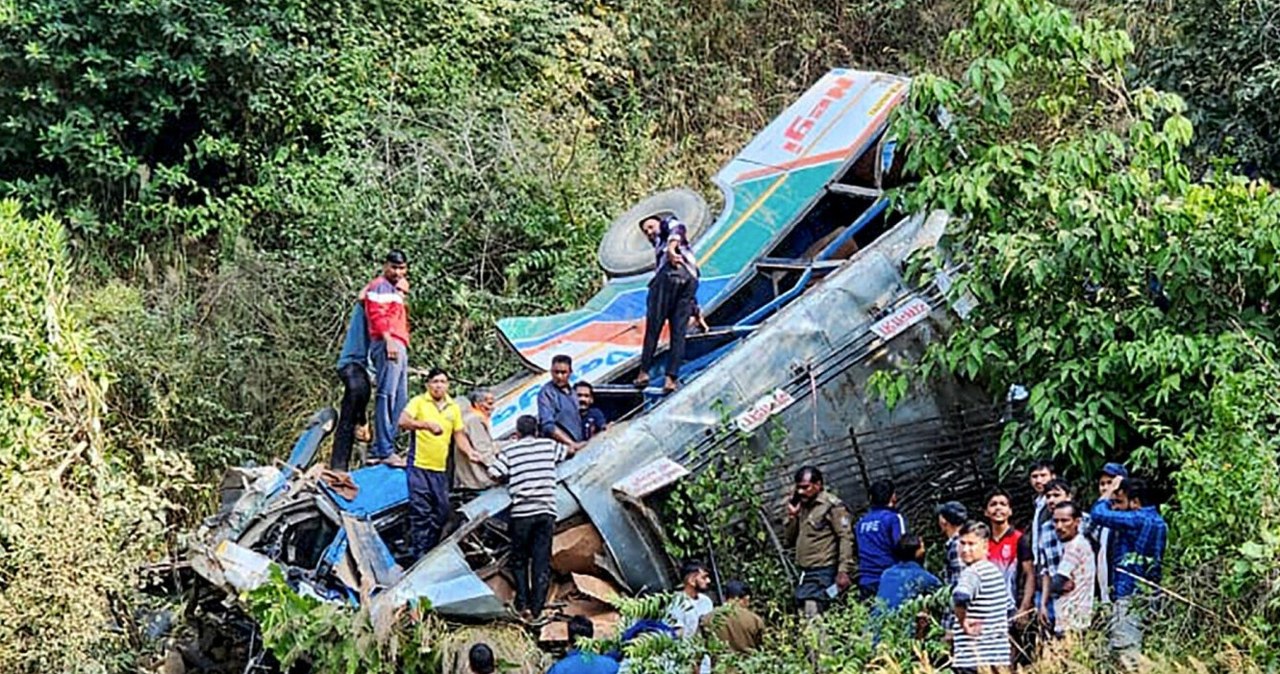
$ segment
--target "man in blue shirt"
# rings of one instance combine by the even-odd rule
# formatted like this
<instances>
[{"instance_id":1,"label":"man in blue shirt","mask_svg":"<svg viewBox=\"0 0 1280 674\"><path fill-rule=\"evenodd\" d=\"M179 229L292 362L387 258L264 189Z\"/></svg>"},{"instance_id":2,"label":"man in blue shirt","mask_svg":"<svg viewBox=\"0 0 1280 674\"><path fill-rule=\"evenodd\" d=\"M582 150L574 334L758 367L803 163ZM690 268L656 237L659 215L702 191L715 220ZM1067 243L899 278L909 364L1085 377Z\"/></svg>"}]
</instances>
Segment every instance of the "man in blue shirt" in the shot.
<instances>
[{"instance_id":1,"label":"man in blue shirt","mask_svg":"<svg viewBox=\"0 0 1280 674\"><path fill-rule=\"evenodd\" d=\"M926 553L922 539L916 534L903 534L893 549L893 557L896 562L882 573L876 598L878 603L883 602L885 611L895 611L908 600L931 593L941 588L942 584L938 578L924 569L920 563Z\"/></svg>"},{"instance_id":2,"label":"man in blue shirt","mask_svg":"<svg viewBox=\"0 0 1280 674\"><path fill-rule=\"evenodd\" d=\"M594 632L593 625L590 620L582 616L573 616L570 620L568 626L570 649L564 658L555 664L548 670L547 674L616 674L619 668L619 663L609 656L582 651L578 647L578 640L583 639L592 639Z\"/></svg>"},{"instance_id":3,"label":"man in blue shirt","mask_svg":"<svg viewBox=\"0 0 1280 674\"><path fill-rule=\"evenodd\" d=\"M893 549L907 529L902 515L896 510L897 497L893 483L887 479L872 483L869 494L871 508L859 521L855 529L858 556L860 597L865 600L876 596L882 572L894 563Z\"/></svg>"},{"instance_id":4,"label":"man in blue shirt","mask_svg":"<svg viewBox=\"0 0 1280 674\"><path fill-rule=\"evenodd\" d=\"M572 373L572 358L564 354L556 354L552 359L550 374L551 380L542 386L537 396L538 423L541 437L553 440L570 448L575 452L582 447L582 423L579 411L579 404L570 384Z\"/></svg>"},{"instance_id":5,"label":"man in blue shirt","mask_svg":"<svg viewBox=\"0 0 1280 674\"><path fill-rule=\"evenodd\" d=\"M362 301L356 301L352 309L344 341L337 363L337 371L344 390L340 406L338 423L334 433L330 464L333 470L348 471L352 446L358 434L362 436L361 440L367 442L370 438L367 422L367 407L371 392L371 383L369 371L369 348L366 318Z\"/></svg>"},{"instance_id":6,"label":"man in blue shirt","mask_svg":"<svg viewBox=\"0 0 1280 674\"><path fill-rule=\"evenodd\" d=\"M1112 650L1117 653L1124 668L1133 670L1140 654L1144 628L1142 608L1134 602L1142 580L1157 584L1161 580L1162 560L1167 541L1167 525L1154 506L1147 505L1150 498L1148 487L1144 480L1130 477L1110 484L1090 513L1094 524L1110 528L1114 553L1113 563L1116 570L1111 586L1113 613L1109 639Z\"/></svg>"},{"instance_id":7,"label":"man in blue shirt","mask_svg":"<svg viewBox=\"0 0 1280 674\"><path fill-rule=\"evenodd\" d=\"M583 379L574 384L574 389L578 402L582 425L582 434L581 438L583 442L589 441L595 435L605 430L608 424L607 418L602 410L594 406L594 389L591 383Z\"/></svg>"}]
</instances>

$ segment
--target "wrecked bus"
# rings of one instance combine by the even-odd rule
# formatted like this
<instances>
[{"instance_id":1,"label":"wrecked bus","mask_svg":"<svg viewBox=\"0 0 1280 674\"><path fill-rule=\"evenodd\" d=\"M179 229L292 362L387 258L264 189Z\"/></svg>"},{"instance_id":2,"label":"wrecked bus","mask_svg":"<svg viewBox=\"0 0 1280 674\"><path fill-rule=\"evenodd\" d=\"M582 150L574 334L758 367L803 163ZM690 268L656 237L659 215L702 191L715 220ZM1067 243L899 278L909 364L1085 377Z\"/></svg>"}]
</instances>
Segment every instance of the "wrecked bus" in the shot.
<instances>
[{"instance_id":1,"label":"wrecked bus","mask_svg":"<svg viewBox=\"0 0 1280 674\"><path fill-rule=\"evenodd\" d=\"M948 219L944 213L895 215L884 192L901 181L901 164L886 133L891 112L907 94L908 79L879 73L832 70L774 120L716 175L725 206L713 219L703 198L690 190L663 191L619 216L600 244L606 282L580 309L559 315L503 319L500 335L529 369L497 389L498 403L492 417L494 437L508 436L518 415L533 413L552 356L563 352L575 358L575 375L595 384L597 402L615 422L559 468L554 570L571 581L571 590L593 597L667 589L676 579L652 502L676 481L702 468L718 443L734 441L724 424L749 435L774 419L790 432L777 479L765 486L780 505L792 468L809 462L824 468L830 486L855 508L873 479L913 476L902 501L954 494L981 488L982 461L999 423L988 414L962 413L978 398L953 381L911 389L892 411L865 391L870 373L919 356L928 342L969 309L964 299L947 304L952 270L942 263L924 283L906 281L906 261L919 253L935 256ZM510 502L504 487L493 488L460 505L440 544L419 560L407 559L404 472L381 465L336 475L311 464L335 417L331 409L313 417L288 460L278 467L232 468L224 485L224 509L204 524L191 551L191 566L203 579L229 590L245 590L263 582L271 565L282 566L298 591L329 601L366 605L375 617L422 600L445 617L479 621L508 617L509 586L502 573L509 542L502 514ZM688 224L702 278L697 297L711 330L690 336L679 390L669 395L635 389L652 252L635 225L646 216L673 214ZM760 450L765 438L749 441L747 451ZM609 618L593 615L606 634Z\"/></svg>"}]
</instances>

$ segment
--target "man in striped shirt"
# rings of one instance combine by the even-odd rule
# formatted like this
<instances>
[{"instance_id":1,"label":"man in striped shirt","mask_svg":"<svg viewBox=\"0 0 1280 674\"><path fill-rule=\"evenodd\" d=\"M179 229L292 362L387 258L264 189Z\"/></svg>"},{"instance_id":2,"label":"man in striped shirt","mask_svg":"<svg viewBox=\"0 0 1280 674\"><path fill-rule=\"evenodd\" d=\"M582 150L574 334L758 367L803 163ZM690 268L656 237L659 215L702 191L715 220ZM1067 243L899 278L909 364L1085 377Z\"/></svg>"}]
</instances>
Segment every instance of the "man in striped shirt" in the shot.
<instances>
[{"instance_id":1,"label":"man in striped shirt","mask_svg":"<svg viewBox=\"0 0 1280 674\"><path fill-rule=\"evenodd\" d=\"M572 455L577 449L538 436L538 419L525 414L517 419L517 439L503 447L488 468L489 474L495 481L507 483L511 500L510 549L509 563L516 587L515 607L526 620L535 619L541 614L549 585L551 546L556 516L556 464Z\"/></svg>"},{"instance_id":2,"label":"man in striped shirt","mask_svg":"<svg viewBox=\"0 0 1280 674\"><path fill-rule=\"evenodd\" d=\"M952 670L958 674L982 672L1007 671L1010 665L1011 653L1008 634L1009 614L1012 604L1011 594L1004 575L988 558L988 548L991 532L985 524L971 521L961 528L958 548L961 560L965 565L953 591L953 604L958 627L953 644Z\"/></svg>"}]
</instances>

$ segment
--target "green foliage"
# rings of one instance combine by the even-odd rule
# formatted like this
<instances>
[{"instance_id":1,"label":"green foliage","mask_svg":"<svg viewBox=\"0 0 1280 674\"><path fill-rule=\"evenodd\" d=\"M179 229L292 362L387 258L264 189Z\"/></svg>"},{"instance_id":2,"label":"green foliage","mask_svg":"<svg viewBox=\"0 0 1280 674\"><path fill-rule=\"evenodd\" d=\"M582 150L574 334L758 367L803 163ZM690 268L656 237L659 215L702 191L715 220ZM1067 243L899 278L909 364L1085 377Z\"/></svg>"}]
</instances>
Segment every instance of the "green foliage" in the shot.
<instances>
[{"instance_id":1,"label":"green foliage","mask_svg":"<svg viewBox=\"0 0 1280 674\"><path fill-rule=\"evenodd\" d=\"M1132 46L1127 35L1041 0L982 0L970 27L949 37L947 74L919 76L897 124L899 136L908 139L909 169L920 173L920 184L900 196L909 211L945 207L960 217L949 234L952 255L968 269L952 292L973 294L980 303L969 319L929 354L922 370L956 373L985 383L995 395L1016 381L1030 387L1030 422L1005 434L1003 458L1050 454L1066 459L1076 474L1090 475L1110 457L1127 457L1131 466L1173 475L1174 499L1164 510L1173 530L1165 578L1182 579L1192 596L1214 595L1224 611L1276 616L1276 504L1280 494L1274 429L1280 420L1280 401L1274 394L1277 322L1274 308L1280 286L1280 197L1269 185L1219 171L1196 183L1184 158L1194 131L1178 96L1149 89L1129 90L1124 79ZM1242 649L1274 651L1274 634L1228 622ZM1224 639L1222 630L1206 630L1200 644L1209 649ZM1223 565L1223 552L1232 550L1238 563ZM1201 582L1227 592L1204 592Z\"/></svg>"},{"instance_id":2,"label":"green foliage","mask_svg":"<svg viewBox=\"0 0 1280 674\"><path fill-rule=\"evenodd\" d=\"M873 614L866 605L852 601L838 604L815 620L805 619L790 611L771 613L763 647L758 652L743 654L733 652L713 635L701 630L695 638L678 640L651 633L623 646L614 638L593 643L592 651L603 652L616 649L622 652L632 671L656 674L674 671L690 671L708 654L712 659L713 671L746 674L778 674L815 671L830 672L933 672L930 662L944 656L946 651L938 621L930 619L929 639L915 640L916 615L921 614L939 616L949 600L949 592L942 591L906 602L898 611L878 616ZM641 618L662 618L675 596L667 594L638 600L624 600L617 603L624 625ZM711 625L724 618L721 612L712 615ZM761 611L761 604L756 600L752 609Z\"/></svg>"},{"instance_id":3,"label":"green foliage","mask_svg":"<svg viewBox=\"0 0 1280 674\"><path fill-rule=\"evenodd\" d=\"M135 567L165 551L165 536L179 498L185 497L193 475L180 455L155 447L136 453L121 450L119 429L104 428L106 392L112 380L96 341L70 308L67 285L73 276L63 227L51 218L24 220L15 201L0 201L0 288L7 299L0 307L0 479L7 485L0 499L0 672L101 672L128 669L136 656L141 635L131 613Z\"/></svg>"},{"instance_id":4,"label":"green foliage","mask_svg":"<svg viewBox=\"0 0 1280 674\"><path fill-rule=\"evenodd\" d=\"M764 518L774 505L763 502L764 481L773 475L776 462L785 449L786 430L776 423L770 425L767 440L762 447L752 447L751 436L742 433L726 418L720 430L730 442L718 444L711 457L699 457L709 462L702 471L681 481L663 504L662 515L668 553L675 559L698 559L715 562L718 574L722 580L738 579L748 582L758 598L783 605L792 588L768 534Z\"/></svg>"},{"instance_id":5,"label":"green foliage","mask_svg":"<svg viewBox=\"0 0 1280 674\"><path fill-rule=\"evenodd\" d=\"M298 426L322 405L335 404L333 365L345 327L346 311L341 280L305 264L283 264L267 255L245 253L239 261L205 277L189 275L179 265L161 270L141 270L133 286L117 280L84 295L80 312L93 326L117 380L108 393L111 426L132 431L130 438L140 443L159 443L183 452L209 479L218 476L225 467L276 453L293 443ZM317 298L307 303L294 304L298 296Z\"/></svg>"},{"instance_id":6,"label":"green foliage","mask_svg":"<svg viewBox=\"0 0 1280 674\"><path fill-rule=\"evenodd\" d=\"M389 639L377 638L367 609L355 610L345 605L323 602L313 597L300 595L288 585L278 567L272 566L269 582L246 594L247 609L259 625L264 643L286 671L297 663L305 663L315 671L350 674L403 672L407 674L440 672L440 654L417 648L418 634L423 631L439 631L442 625L431 619L419 622L413 627L400 625L390 633Z\"/></svg>"},{"instance_id":7,"label":"green foliage","mask_svg":"<svg viewBox=\"0 0 1280 674\"><path fill-rule=\"evenodd\" d=\"M1180 94L1189 104L1188 116L1196 126L1198 136L1189 158L1197 168L1207 168L1216 157L1232 157L1242 170L1258 173L1274 181L1280 176L1280 113L1274 102L1280 94L1280 5L1263 0L1193 0L1171 3L1154 11L1151 3L1134 0L1114 2L1115 11L1129 15L1128 25L1139 45L1136 61L1140 81Z\"/></svg>"},{"instance_id":8,"label":"green foliage","mask_svg":"<svg viewBox=\"0 0 1280 674\"><path fill-rule=\"evenodd\" d=\"M969 61L960 79L922 75L898 129L911 140L911 164L923 177L904 202L912 210L938 204L965 218L953 234L956 255L973 270L954 290L972 292L981 302L973 321L961 327L933 359L946 370L984 379L996 390L1018 381L1029 384L1035 426L1018 437L1025 450L1063 455L1082 470L1096 467L1108 454L1137 449L1167 431L1180 432L1206 420L1207 395L1215 379L1248 365L1254 358L1235 335L1240 327L1263 336L1272 334L1275 322L1266 304L1280 284L1274 264L1280 201L1269 187L1226 175L1206 184L1192 184L1180 155L1191 139L1191 126L1177 97L1148 90L1128 92L1122 77L1129 40L1093 21L1076 24L1065 10L1040 2L988 2L976 13L973 27L952 36L953 52ZM950 127L943 131L932 119L939 106L950 112ZM1154 465L1157 454L1138 451L1139 464Z\"/></svg>"},{"instance_id":9,"label":"green foliage","mask_svg":"<svg viewBox=\"0 0 1280 674\"><path fill-rule=\"evenodd\" d=\"M290 73L301 66L303 53L290 44L289 29L301 8L286 2L247 2L234 7L210 0L128 2L113 0L39 0L21 3L0 25L0 67L6 74L6 86L0 95L0 193L19 196L40 211L58 208L68 213L74 234L102 245L154 241L185 232L199 237L219 225L215 201L249 172L255 139L271 138Z\"/></svg>"}]
</instances>

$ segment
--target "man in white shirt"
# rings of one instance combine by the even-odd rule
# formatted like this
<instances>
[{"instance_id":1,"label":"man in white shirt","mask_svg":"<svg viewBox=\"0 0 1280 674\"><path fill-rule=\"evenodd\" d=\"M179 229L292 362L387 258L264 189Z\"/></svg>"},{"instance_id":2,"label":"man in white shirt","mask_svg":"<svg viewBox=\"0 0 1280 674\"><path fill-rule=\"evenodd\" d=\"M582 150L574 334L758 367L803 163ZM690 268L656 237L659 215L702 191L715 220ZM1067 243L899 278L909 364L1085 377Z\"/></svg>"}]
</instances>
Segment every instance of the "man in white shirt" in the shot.
<instances>
[{"instance_id":1,"label":"man in white shirt","mask_svg":"<svg viewBox=\"0 0 1280 674\"><path fill-rule=\"evenodd\" d=\"M683 582L681 592L668 610L667 620L675 626L678 638L685 639L691 638L696 634L702 618L714 610L713 601L704 593L710 588L710 575L706 566L701 561L691 560L683 564L680 571ZM699 669L702 674L710 674L710 659L704 656Z\"/></svg>"},{"instance_id":2,"label":"man in white shirt","mask_svg":"<svg viewBox=\"0 0 1280 674\"><path fill-rule=\"evenodd\" d=\"M1051 580L1050 593L1054 595L1055 615L1055 633L1060 637L1072 633L1079 634L1089 629L1092 618L1096 562L1091 544L1081 532L1082 511L1075 503L1068 501L1056 505L1053 511L1053 525L1057 537L1062 543L1062 557Z\"/></svg>"}]
</instances>

